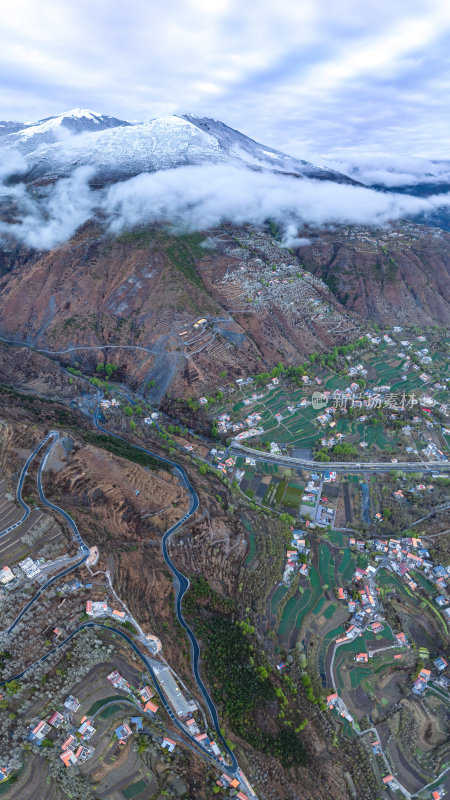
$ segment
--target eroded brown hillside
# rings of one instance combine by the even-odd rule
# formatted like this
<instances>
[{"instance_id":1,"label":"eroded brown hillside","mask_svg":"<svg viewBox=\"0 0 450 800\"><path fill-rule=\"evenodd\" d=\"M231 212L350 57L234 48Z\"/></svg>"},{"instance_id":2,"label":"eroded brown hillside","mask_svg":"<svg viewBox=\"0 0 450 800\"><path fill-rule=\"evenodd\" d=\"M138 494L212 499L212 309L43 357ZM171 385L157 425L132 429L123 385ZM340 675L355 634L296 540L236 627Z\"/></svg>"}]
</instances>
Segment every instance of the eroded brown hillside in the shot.
<instances>
[{"instance_id":1,"label":"eroded brown hillside","mask_svg":"<svg viewBox=\"0 0 450 800\"><path fill-rule=\"evenodd\" d=\"M323 351L361 335L370 320L385 324L404 322L449 324L450 318L449 271L450 233L408 223L384 230L347 228L307 233L310 242L294 252L283 247L266 231L228 226L205 234L173 235L159 229L144 229L112 239L90 223L69 242L50 252L31 255L18 250L8 254L8 271L0 281L2 312L0 331L3 337L53 351L64 351L57 357L64 363L94 369L99 361L113 361L119 368L118 379L141 389L151 380L158 384L151 399L158 402L168 390L174 396L202 393L217 386L220 374L225 368L230 379L280 362L296 365L311 352Z\"/></svg>"}]
</instances>

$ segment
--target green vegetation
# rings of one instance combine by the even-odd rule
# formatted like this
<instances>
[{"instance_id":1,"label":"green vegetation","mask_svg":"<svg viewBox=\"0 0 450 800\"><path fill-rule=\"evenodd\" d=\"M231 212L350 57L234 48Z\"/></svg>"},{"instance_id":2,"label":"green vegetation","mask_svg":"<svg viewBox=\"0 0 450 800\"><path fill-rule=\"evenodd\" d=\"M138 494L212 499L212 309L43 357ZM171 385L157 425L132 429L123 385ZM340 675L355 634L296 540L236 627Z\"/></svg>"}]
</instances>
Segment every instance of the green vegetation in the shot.
<instances>
[{"instance_id":1,"label":"green vegetation","mask_svg":"<svg viewBox=\"0 0 450 800\"><path fill-rule=\"evenodd\" d=\"M125 788L122 788L121 790L127 800L132 800L140 794L147 788L147 784L141 779L135 783L131 784Z\"/></svg>"},{"instance_id":2,"label":"green vegetation","mask_svg":"<svg viewBox=\"0 0 450 800\"><path fill-rule=\"evenodd\" d=\"M233 731L258 750L278 757L285 766L304 763L306 756L301 740L282 719L278 719L277 731L268 733L258 724L259 712L270 704L278 701L283 709L288 703L282 690L276 683L277 679L266 662L264 653L258 650L253 626L246 621L234 622L230 614L233 604L211 589L203 578L194 578L191 583L189 591L185 597L184 606L192 618L203 645L202 657L206 673L211 684L216 702L220 703Z\"/></svg>"},{"instance_id":3,"label":"green vegetation","mask_svg":"<svg viewBox=\"0 0 450 800\"><path fill-rule=\"evenodd\" d=\"M146 453L129 443L109 435L101 434L87 431L82 434L85 441L95 446L100 447L112 453L117 456L125 458L140 465L148 467L153 470L170 470L170 466Z\"/></svg>"}]
</instances>

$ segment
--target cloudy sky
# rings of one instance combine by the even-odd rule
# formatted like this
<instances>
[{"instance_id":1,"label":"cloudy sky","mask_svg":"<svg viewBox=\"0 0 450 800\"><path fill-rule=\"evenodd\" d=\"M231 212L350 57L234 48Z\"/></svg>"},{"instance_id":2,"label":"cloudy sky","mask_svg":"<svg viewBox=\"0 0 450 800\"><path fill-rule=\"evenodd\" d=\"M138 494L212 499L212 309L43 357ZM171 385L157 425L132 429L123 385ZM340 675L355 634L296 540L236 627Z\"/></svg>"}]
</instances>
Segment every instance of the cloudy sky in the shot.
<instances>
[{"instance_id":1,"label":"cloudy sky","mask_svg":"<svg viewBox=\"0 0 450 800\"><path fill-rule=\"evenodd\" d=\"M123 118L141 120L169 113L187 112L216 117L261 141L296 155L317 160L325 154L344 164L360 153L363 160L368 154L391 153L439 158L449 158L449 114L450 4L445 0L368 0L296 0L248 0L245 4L240 0L126 0L16 0L3 6L0 33L0 65L2 76L0 118L26 120L42 118L75 107L89 108Z\"/></svg>"}]
</instances>

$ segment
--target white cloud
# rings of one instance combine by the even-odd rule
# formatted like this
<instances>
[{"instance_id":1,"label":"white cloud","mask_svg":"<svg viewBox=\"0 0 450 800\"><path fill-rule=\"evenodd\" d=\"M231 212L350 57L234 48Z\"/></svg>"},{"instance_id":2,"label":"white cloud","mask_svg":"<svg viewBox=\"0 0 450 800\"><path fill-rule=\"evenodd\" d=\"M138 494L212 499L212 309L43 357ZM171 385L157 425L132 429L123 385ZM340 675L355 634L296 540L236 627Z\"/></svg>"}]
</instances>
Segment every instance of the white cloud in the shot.
<instances>
[{"instance_id":1,"label":"white cloud","mask_svg":"<svg viewBox=\"0 0 450 800\"><path fill-rule=\"evenodd\" d=\"M365 184L372 185L380 185L389 188L404 186L414 186L418 184L425 184L450 183L450 161L433 161L423 158L379 152L367 152L355 150L351 152L342 151L332 152L329 156L316 159L320 164L342 172Z\"/></svg>"},{"instance_id":2,"label":"white cloud","mask_svg":"<svg viewBox=\"0 0 450 800\"><path fill-rule=\"evenodd\" d=\"M0 231L39 249L49 249L69 238L81 224L98 213L112 234L139 225L162 221L179 230L206 230L227 220L237 224L251 223L261 225L269 218L275 220L283 231L285 245L300 246L305 243L300 231L304 225L319 226L338 224L357 224L384 225L399 218L433 210L441 205L450 205L450 194L425 199L397 194L378 192L365 188L322 181L302 180L291 177L224 165L188 166L143 174L100 191L91 190L88 182L92 173L86 168L77 169L70 178L63 179L43 190L39 198L22 184L6 190L16 200L18 217L15 224L1 223Z\"/></svg>"}]
</instances>

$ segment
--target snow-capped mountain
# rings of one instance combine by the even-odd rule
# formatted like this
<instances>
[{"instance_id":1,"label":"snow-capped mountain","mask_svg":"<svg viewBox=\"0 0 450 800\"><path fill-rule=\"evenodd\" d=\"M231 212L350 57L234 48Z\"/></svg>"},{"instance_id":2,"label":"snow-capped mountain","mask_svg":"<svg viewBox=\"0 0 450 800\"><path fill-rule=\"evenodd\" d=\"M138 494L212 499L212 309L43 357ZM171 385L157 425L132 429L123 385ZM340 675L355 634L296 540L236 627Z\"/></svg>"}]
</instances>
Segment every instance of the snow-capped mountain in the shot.
<instances>
[{"instance_id":1,"label":"snow-capped mountain","mask_svg":"<svg viewBox=\"0 0 450 800\"><path fill-rule=\"evenodd\" d=\"M101 131L121 126L129 126L128 122L105 115L98 114L87 109L76 108L53 117L49 117L38 121L24 124L13 122L0 123L5 126L3 130L5 138L3 139L2 144L16 148L23 154L31 153L39 147L67 140L71 136L89 132Z\"/></svg>"},{"instance_id":2,"label":"snow-capped mountain","mask_svg":"<svg viewBox=\"0 0 450 800\"><path fill-rule=\"evenodd\" d=\"M24 123L19 122L15 121L10 121L2 120L0 123L0 137L8 136L8 134L14 133L20 130L24 127Z\"/></svg>"},{"instance_id":3,"label":"snow-capped mountain","mask_svg":"<svg viewBox=\"0 0 450 800\"><path fill-rule=\"evenodd\" d=\"M268 166L277 171L293 173L320 180L331 180L339 182L354 182L345 175L325 167L320 167L304 160L294 158L270 147L259 143L226 125L218 120L198 117L186 114L183 118L215 138L224 152L249 164L259 166L263 165Z\"/></svg>"},{"instance_id":4,"label":"snow-capped mountain","mask_svg":"<svg viewBox=\"0 0 450 800\"><path fill-rule=\"evenodd\" d=\"M222 163L240 164L252 169L263 169L316 179L355 184L353 179L333 170L314 166L308 162L293 158L253 140L219 121L190 115L161 117L150 121L134 124L108 117L83 109L76 109L58 116L25 125L19 130L2 137L1 146L18 151L25 156L28 166L27 180L53 180L70 174L76 167L87 166L92 167L95 182L103 183L127 178L141 173L187 165Z\"/></svg>"}]
</instances>

